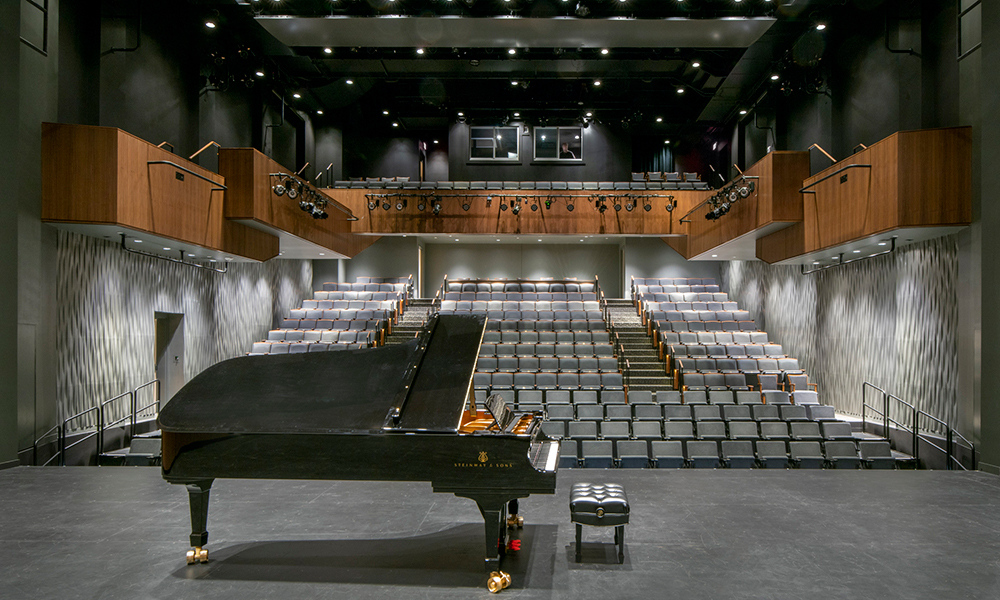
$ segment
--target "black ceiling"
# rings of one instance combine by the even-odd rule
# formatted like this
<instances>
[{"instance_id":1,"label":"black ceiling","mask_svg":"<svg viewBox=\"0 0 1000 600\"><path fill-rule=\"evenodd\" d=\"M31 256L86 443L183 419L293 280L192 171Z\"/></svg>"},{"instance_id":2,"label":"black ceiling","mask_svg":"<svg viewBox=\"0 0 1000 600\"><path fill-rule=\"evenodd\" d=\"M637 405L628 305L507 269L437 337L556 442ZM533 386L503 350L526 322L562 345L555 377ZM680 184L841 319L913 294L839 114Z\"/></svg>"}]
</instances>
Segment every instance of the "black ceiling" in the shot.
<instances>
[{"instance_id":1,"label":"black ceiling","mask_svg":"<svg viewBox=\"0 0 1000 600\"><path fill-rule=\"evenodd\" d=\"M216 21L219 27L205 32L216 59L207 73L216 85L244 84L269 87L298 109L311 113L314 121L347 126L359 124L376 129L414 131L443 130L462 113L472 123L499 123L519 112L521 121L563 124L579 122L589 111L598 122L650 135L672 135L715 127L731 118L769 82L769 74L781 64L782 54L815 24L834 0L743 0L567 0L299 0L195 0L206 18ZM523 25L543 23L547 17L574 16L574 22L614 18L656 22L677 17L694 20L712 20L724 27L735 17L771 17L764 35L748 47L729 47L705 32L704 43L679 47L666 38L660 47L643 39L641 48L622 43L607 48L583 42L574 47L541 47L505 44L517 50L509 55L506 47L442 47L432 43L399 46L399 41L372 37L369 45L316 45L310 35L283 34L284 44L260 24L263 16L290 15L305 21L334 14L342 28L344 21L369 28L387 14L432 19L448 14L472 18L477 26L488 28L494 17L513 14L525 18ZM590 10L584 19L577 15L577 4ZM294 17L282 25L294 32Z\"/></svg>"}]
</instances>

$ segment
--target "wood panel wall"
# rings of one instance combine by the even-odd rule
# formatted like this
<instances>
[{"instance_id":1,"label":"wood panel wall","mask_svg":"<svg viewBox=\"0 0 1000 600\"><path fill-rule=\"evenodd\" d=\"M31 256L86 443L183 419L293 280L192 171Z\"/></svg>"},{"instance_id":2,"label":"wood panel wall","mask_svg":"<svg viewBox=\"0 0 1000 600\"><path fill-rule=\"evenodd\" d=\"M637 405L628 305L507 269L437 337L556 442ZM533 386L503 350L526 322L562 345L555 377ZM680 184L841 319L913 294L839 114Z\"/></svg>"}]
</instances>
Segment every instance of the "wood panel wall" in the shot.
<instances>
[{"instance_id":1,"label":"wood panel wall","mask_svg":"<svg viewBox=\"0 0 1000 600\"><path fill-rule=\"evenodd\" d=\"M390 209L377 208L369 210L367 196L381 203L384 197L402 190L328 189L324 192L350 208L360 220L354 223L354 233L371 234L406 233L421 234L529 234L574 235L685 235L687 228L679 223L679 217L703 198L706 192L685 190L576 191L510 190L407 190L407 206L401 211L395 210L396 197L389 197ZM621 194L631 194L638 200L635 209L629 213L624 207L626 201L622 199L622 211L615 211L612 197ZM523 197L520 214L514 215L511 210L501 210L501 196L505 197L507 205L514 196ZM430 198L441 197L442 209L438 215L432 215ZM600 213L594 200L599 195L606 197L607 211ZM665 195L673 195L678 206L670 213L665 208L668 201ZM419 211L416 200L420 196L428 199L425 211ZM648 198L652 208L648 213L643 208L642 198ZM466 212L461 206L467 197L471 208ZM547 210L544 205L545 199L552 199L552 206ZM573 212L566 209L570 200L574 206ZM531 204L538 205L538 210L531 210Z\"/></svg>"},{"instance_id":2,"label":"wood panel wall","mask_svg":"<svg viewBox=\"0 0 1000 600\"><path fill-rule=\"evenodd\" d=\"M223 216L225 178L123 131L114 128L46 123L42 127L42 220L51 223L118 225L213 250L262 261L278 255L278 238L227 220ZM149 164L157 161L168 161L205 177L207 181L168 164Z\"/></svg>"},{"instance_id":3,"label":"wood panel wall","mask_svg":"<svg viewBox=\"0 0 1000 600\"><path fill-rule=\"evenodd\" d=\"M335 206L351 210L328 193L331 205L326 208L329 218L322 220L315 219L299 208L298 199L292 200L286 195L279 196L273 192L273 185L279 182L278 178L271 177L270 173L290 173L290 170L253 148L220 148L219 153L219 172L225 177L229 190L224 213L226 218L251 221L285 232L317 245L351 258L376 241L377 237L355 235L347 214Z\"/></svg>"},{"instance_id":4,"label":"wood panel wall","mask_svg":"<svg viewBox=\"0 0 1000 600\"><path fill-rule=\"evenodd\" d=\"M971 223L971 128L960 127L916 131L898 132L804 180L802 185L809 190L802 194L803 218L802 226L772 234L758 241L758 258L773 263L905 227L963 226Z\"/></svg>"},{"instance_id":5,"label":"wood panel wall","mask_svg":"<svg viewBox=\"0 0 1000 600\"><path fill-rule=\"evenodd\" d=\"M690 215L689 234L684 255L687 259L705 253L729 241L775 223L794 223L802 220L803 211L799 191L803 179L809 175L809 156L807 152L789 152L781 151L768 154L745 171L745 175L759 177L753 180L757 189L750 196L735 203L728 214L717 220L709 220L704 217L710 207L706 204ZM703 193L703 200L707 199L715 192Z\"/></svg>"}]
</instances>

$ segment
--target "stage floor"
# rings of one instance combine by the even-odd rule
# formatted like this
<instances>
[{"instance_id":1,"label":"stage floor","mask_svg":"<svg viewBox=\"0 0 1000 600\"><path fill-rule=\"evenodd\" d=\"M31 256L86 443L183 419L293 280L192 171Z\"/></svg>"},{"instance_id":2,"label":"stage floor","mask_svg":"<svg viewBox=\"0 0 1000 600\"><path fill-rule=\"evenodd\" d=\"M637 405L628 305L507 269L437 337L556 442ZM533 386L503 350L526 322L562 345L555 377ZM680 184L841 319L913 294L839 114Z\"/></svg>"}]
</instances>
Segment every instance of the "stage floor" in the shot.
<instances>
[{"instance_id":1,"label":"stage floor","mask_svg":"<svg viewBox=\"0 0 1000 600\"><path fill-rule=\"evenodd\" d=\"M500 597L585 599L652 598L709 599L994 599L1000 596L1000 478L980 473L917 471L869 471L575 470L560 471L556 495L522 499L522 550L504 560L514 582ZM163 482L158 468L17 468L0 472L0 598L118 599L403 598L487 598L483 568L483 524L473 501L431 492L429 483L219 480L213 487L209 520L209 564L185 566L189 526L186 490ZM584 527L584 563L573 562L574 527L569 521L568 494L576 481L618 482L626 487L632 510L626 533L625 564L617 564L611 529Z\"/></svg>"}]
</instances>

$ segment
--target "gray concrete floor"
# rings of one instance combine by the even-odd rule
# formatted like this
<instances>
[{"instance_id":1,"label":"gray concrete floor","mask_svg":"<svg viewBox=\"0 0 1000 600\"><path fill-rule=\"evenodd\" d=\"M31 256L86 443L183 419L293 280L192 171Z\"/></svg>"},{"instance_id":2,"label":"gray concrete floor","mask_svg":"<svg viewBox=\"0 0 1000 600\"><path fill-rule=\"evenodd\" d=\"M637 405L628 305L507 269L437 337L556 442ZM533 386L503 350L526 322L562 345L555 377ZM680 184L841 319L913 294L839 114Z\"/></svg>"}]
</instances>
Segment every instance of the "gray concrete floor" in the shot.
<instances>
[{"instance_id":1,"label":"gray concrete floor","mask_svg":"<svg viewBox=\"0 0 1000 600\"><path fill-rule=\"evenodd\" d=\"M918 471L746 471L704 470L636 471L562 470L555 496L533 496L521 503L527 526L520 532L523 550L504 561L514 584L500 596L529 598L846 599L999 598L1000 590L1000 478L978 473ZM157 468L18 468L0 472L0 599L115 599L400 598L470 598L490 596L484 586L482 520L473 501L431 492L430 485L392 482L267 481L219 480L213 489L210 513L210 563L188 567L184 562L189 529L186 490L163 482ZM573 562L574 527L568 518L568 489L577 481L620 482L626 487L633 513L626 531L625 564L617 565L611 530L585 527L584 562Z\"/></svg>"}]
</instances>

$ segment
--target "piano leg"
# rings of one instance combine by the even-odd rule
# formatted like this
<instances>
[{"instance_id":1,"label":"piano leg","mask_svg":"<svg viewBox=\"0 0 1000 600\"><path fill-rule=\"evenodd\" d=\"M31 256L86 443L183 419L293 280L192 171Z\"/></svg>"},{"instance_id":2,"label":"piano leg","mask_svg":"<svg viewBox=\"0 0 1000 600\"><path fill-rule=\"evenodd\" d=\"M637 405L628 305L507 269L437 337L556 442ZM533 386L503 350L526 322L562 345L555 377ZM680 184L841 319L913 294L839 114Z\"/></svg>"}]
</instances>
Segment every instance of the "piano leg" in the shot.
<instances>
[{"instance_id":1,"label":"piano leg","mask_svg":"<svg viewBox=\"0 0 1000 600\"><path fill-rule=\"evenodd\" d=\"M476 499L477 504L485 521L485 539L486 555L485 564L487 572L499 571L500 565L500 556L501 548L506 548L506 503L502 500L494 502Z\"/></svg>"},{"instance_id":2,"label":"piano leg","mask_svg":"<svg viewBox=\"0 0 1000 600\"><path fill-rule=\"evenodd\" d=\"M197 562L208 563L208 551L203 548L207 543L208 538L207 523L210 489L214 480L204 480L186 484L189 498L192 532L190 538L192 549L187 554L187 564L193 564Z\"/></svg>"}]
</instances>

